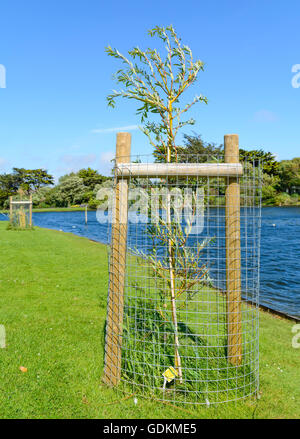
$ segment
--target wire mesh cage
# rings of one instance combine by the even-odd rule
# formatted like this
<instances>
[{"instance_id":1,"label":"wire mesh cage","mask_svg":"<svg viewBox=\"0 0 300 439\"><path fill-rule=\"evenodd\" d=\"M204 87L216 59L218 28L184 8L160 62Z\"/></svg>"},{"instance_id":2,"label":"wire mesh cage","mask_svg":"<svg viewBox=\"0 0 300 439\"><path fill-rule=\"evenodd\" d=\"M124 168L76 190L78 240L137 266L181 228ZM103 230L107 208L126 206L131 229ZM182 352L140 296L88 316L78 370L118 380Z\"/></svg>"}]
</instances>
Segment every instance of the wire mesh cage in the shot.
<instances>
[{"instance_id":1,"label":"wire mesh cage","mask_svg":"<svg viewBox=\"0 0 300 439\"><path fill-rule=\"evenodd\" d=\"M168 176L160 175L166 172L164 165L153 162L153 156L133 157L131 165L128 157L123 159L124 164L116 164L110 257L110 276L106 335L105 382L115 385L122 381L125 390L171 402L193 404L211 404L237 400L257 393L259 383L258 314L260 225L261 217L261 164L256 161L226 167L223 156L218 157L180 154L174 163L167 164ZM227 153L226 162L231 163L231 158Z\"/></svg>"},{"instance_id":2,"label":"wire mesh cage","mask_svg":"<svg viewBox=\"0 0 300 439\"><path fill-rule=\"evenodd\" d=\"M32 200L31 196L26 197L22 194L18 194L10 198L10 226L16 229L26 229L32 227Z\"/></svg>"}]
</instances>

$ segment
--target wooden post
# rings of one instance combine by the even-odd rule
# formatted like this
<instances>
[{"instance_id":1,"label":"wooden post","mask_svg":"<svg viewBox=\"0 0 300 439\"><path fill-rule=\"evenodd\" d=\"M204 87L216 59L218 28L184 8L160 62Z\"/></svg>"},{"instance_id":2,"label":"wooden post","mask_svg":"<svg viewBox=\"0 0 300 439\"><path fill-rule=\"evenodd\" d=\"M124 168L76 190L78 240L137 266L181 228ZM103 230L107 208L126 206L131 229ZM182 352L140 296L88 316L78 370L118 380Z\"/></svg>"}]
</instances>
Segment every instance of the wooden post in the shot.
<instances>
[{"instance_id":1,"label":"wooden post","mask_svg":"<svg viewBox=\"0 0 300 439\"><path fill-rule=\"evenodd\" d=\"M227 297L227 319L228 341L228 359L233 365L237 366L242 363L242 323L241 300L241 261L240 238L240 189L238 177L227 177L225 216L226 242L226 275ZM238 135L234 134L224 136L225 163L239 163L239 142Z\"/></svg>"},{"instance_id":2,"label":"wooden post","mask_svg":"<svg viewBox=\"0 0 300 439\"><path fill-rule=\"evenodd\" d=\"M30 199L29 210L29 227L32 227L32 195L30 195Z\"/></svg>"},{"instance_id":3,"label":"wooden post","mask_svg":"<svg viewBox=\"0 0 300 439\"><path fill-rule=\"evenodd\" d=\"M14 222L13 221L13 213L12 198L14 197L10 196L9 198L10 202L10 223Z\"/></svg>"},{"instance_id":4,"label":"wooden post","mask_svg":"<svg viewBox=\"0 0 300 439\"><path fill-rule=\"evenodd\" d=\"M106 335L105 358L104 374L103 381L109 385L114 386L119 383L121 376L122 333L123 321L124 291L126 260L127 225L128 209L127 203L128 197L128 185L126 180L116 174L115 201L113 209L110 266L108 302L108 309L106 325ZM126 163L130 161L131 139L131 133L117 133L116 154L116 165L120 163Z\"/></svg>"}]
</instances>

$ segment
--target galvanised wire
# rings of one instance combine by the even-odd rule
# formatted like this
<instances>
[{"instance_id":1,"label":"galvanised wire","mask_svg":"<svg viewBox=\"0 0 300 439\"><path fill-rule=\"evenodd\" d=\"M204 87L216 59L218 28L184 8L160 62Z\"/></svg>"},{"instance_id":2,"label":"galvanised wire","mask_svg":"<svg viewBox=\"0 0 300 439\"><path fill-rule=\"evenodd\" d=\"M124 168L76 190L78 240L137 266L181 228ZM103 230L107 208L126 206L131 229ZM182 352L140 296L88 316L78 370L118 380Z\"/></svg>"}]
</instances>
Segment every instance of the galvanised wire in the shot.
<instances>
[{"instance_id":1,"label":"galvanised wire","mask_svg":"<svg viewBox=\"0 0 300 439\"><path fill-rule=\"evenodd\" d=\"M12 199L12 203L10 207L10 223L13 227L22 229L30 227L30 209L31 201L23 196L22 199L19 195L15 195Z\"/></svg>"},{"instance_id":2,"label":"galvanised wire","mask_svg":"<svg viewBox=\"0 0 300 439\"><path fill-rule=\"evenodd\" d=\"M174 403L199 404L207 405L239 400L257 394L259 386L259 324L258 320L261 207L262 164L257 161L243 161L243 176L236 178L240 186L240 198L241 306L241 326L242 360L240 366L233 365L228 357L228 296L226 289L225 193L228 177L184 177L177 175L165 178L146 177L140 178L132 176L126 179L128 186L128 216L126 261L125 274L124 305L122 332L117 342L122 345L119 362L124 390ZM190 154L177 157L178 162L189 163L223 162L224 157ZM131 162L153 163L153 155L141 155L131 158ZM173 271L173 293L176 299L172 301L172 286L171 271ZM119 172L117 182L123 179ZM178 373L179 365L180 360L181 377ZM168 224L168 208L171 220ZM170 272L170 251L172 254Z\"/></svg>"}]
</instances>

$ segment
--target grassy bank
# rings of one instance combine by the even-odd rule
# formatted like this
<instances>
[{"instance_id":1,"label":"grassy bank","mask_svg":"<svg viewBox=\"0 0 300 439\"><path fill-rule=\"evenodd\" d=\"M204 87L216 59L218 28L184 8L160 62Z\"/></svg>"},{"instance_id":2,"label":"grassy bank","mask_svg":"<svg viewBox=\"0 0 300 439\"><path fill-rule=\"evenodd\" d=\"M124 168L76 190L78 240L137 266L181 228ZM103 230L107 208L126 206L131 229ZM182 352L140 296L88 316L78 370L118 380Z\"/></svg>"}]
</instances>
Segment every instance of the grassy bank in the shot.
<instances>
[{"instance_id":1,"label":"grassy bank","mask_svg":"<svg viewBox=\"0 0 300 439\"><path fill-rule=\"evenodd\" d=\"M35 213L46 212L68 212L85 211L85 207L51 207L47 208L33 208L33 212ZM298 207L300 206L300 202L296 203L290 204L272 204L264 203L263 202L262 207ZM7 215L9 214L9 210L5 210L1 209L0 213ZM95 209L91 209L89 208L86 210L91 211L96 211Z\"/></svg>"},{"instance_id":2,"label":"grassy bank","mask_svg":"<svg viewBox=\"0 0 300 439\"><path fill-rule=\"evenodd\" d=\"M62 207L58 208L52 207L53 208L48 207L50 208L33 208L33 212L66 212L81 211L85 211L85 207ZM87 210L91 210L93 209L89 209Z\"/></svg>"},{"instance_id":3,"label":"grassy bank","mask_svg":"<svg viewBox=\"0 0 300 439\"><path fill-rule=\"evenodd\" d=\"M299 400L300 396L299 361L300 350L293 349L291 345L293 323L261 312L261 397L259 401L248 400L244 402L225 404L221 406L180 408L150 400L139 399L136 406L132 398L127 399L122 395L104 386L101 381L103 365L103 336L106 308L107 280L107 252L104 246L70 234L36 228L32 231L7 231L5 222L0 222L1 249L0 258L0 323L5 325L7 336L7 347L0 350L0 418L7 418L211 418L262 418L296 418L300 416ZM20 366L26 367L28 371L23 373L19 370Z\"/></svg>"},{"instance_id":4,"label":"grassy bank","mask_svg":"<svg viewBox=\"0 0 300 439\"><path fill-rule=\"evenodd\" d=\"M85 207L50 207L48 208L33 208L33 212L66 212L81 211L85 211ZM1 213L8 214L9 214L9 210L1 210ZM86 210L91 211L92 211L96 209L89 209L89 208Z\"/></svg>"}]
</instances>

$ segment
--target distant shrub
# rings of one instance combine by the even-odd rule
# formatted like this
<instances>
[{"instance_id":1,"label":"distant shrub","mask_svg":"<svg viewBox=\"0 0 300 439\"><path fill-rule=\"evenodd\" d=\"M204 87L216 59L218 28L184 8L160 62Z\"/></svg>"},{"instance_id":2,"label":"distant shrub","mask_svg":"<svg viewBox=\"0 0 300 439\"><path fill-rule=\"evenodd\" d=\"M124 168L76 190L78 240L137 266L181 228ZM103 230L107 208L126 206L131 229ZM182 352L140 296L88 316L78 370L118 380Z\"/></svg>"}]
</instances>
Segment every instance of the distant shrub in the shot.
<instances>
[{"instance_id":1,"label":"distant shrub","mask_svg":"<svg viewBox=\"0 0 300 439\"><path fill-rule=\"evenodd\" d=\"M273 186L269 185L267 186L263 186L262 189L262 199L263 203L267 205L274 204L275 199L276 195L276 191Z\"/></svg>"},{"instance_id":2,"label":"distant shrub","mask_svg":"<svg viewBox=\"0 0 300 439\"><path fill-rule=\"evenodd\" d=\"M100 204L100 201L95 199L96 198L91 198L88 203L88 207L91 209L95 209L95 211Z\"/></svg>"},{"instance_id":3,"label":"distant shrub","mask_svg":"<svg viewBox=\"0 0 300 439\"><path fill-rule=\"evenodd\" d=\"M275 205L278 206L285 206L290 205L292 204L292 200L289 194L283 192L275 196Z\"/></svg>"},{"instance_id":4,"label":"distant shrub","mask_svg":"<svg viewBox=\"0 0 300 439\"><path fill-rule=\"evenodd\" d=\"M300 198L298 194L296 193L290 195L291 204L294 205L298 205L300 201Z\"/></svg>"},{"instance_id":5,"label":"distant shrub","mask_svg":"<svg viewBox=\"0 0 300 439\"><path fill-rule=\"evenodd\" d=\"M40 203L39 203L37 207L40 208L49 208L49 206L46 202L42 202Z\"/></svg>"}]
</instances>

